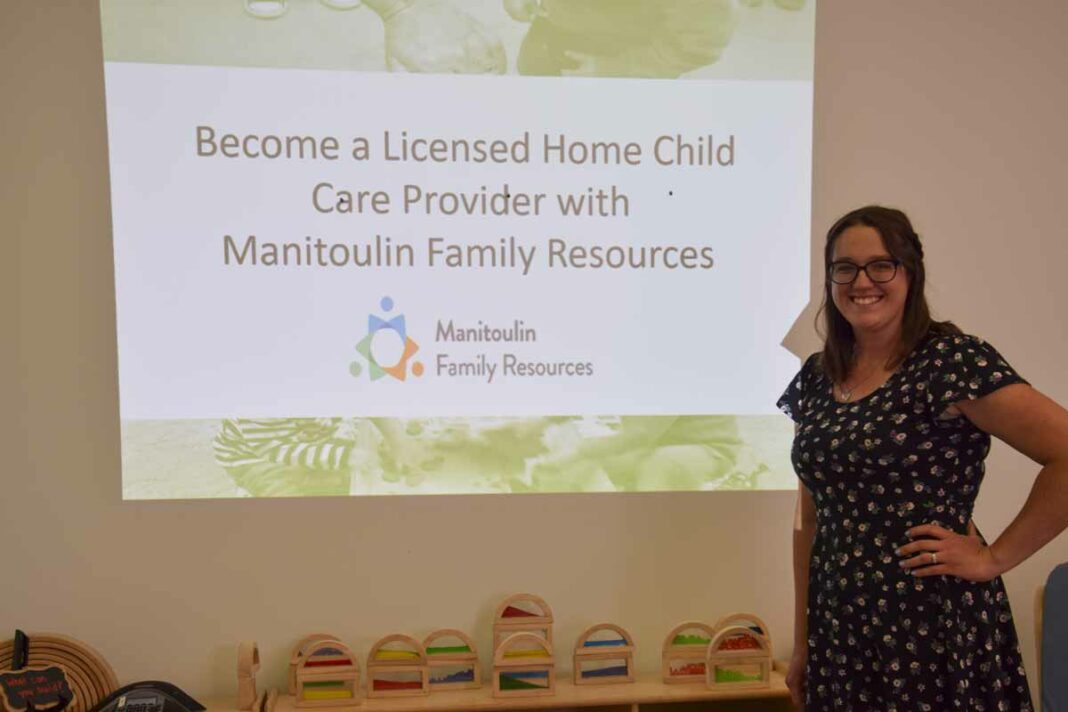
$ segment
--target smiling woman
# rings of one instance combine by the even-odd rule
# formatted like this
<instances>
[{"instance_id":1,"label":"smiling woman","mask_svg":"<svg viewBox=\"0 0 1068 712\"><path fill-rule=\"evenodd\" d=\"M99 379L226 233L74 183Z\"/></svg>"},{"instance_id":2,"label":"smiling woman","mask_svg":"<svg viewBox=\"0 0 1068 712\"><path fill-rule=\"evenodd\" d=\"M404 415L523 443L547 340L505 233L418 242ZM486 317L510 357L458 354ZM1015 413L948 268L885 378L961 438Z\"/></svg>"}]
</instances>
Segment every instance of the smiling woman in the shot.
<instances>
[{"instance_id":1,"label":"smiling woman","mask_svg":"<svg viewBox=\"0 0 1068 712\"><path fill-rule=\"evenodd\" d=\"M933 321L924 295L925 275L922 244L907 217L899 211L872 205L849 213L830 227L825 250L824 349L808 359L778 403L798 425L791 457L801 483L794 540L796 608L795 651L786 680L796 701L807 710L854 709L1032 709L1010 608L1000 576L1056 536L1068 523L1068 413L1030 387L992 346L946 322ZM972 520L973 508L993 434L1043 465L1025 508L997 541L988 546Z\"/></svg>"}]
</instances>

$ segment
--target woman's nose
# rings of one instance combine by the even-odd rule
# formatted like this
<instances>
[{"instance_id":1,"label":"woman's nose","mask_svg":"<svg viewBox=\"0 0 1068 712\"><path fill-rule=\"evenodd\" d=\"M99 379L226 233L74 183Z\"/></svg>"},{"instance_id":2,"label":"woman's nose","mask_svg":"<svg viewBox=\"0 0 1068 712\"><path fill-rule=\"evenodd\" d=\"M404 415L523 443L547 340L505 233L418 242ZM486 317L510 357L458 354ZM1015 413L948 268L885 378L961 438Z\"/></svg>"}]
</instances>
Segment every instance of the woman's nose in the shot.
<instances>
[{"instance_id":1,"label":"woman's nose","mask_svg":"<svg viewBox=\"0 0 1068 712\"><path fill-rule=\"evenodd\" d=\"M867 273L866 269L862 268L859 268L852 287L865 286L872 286L874 285Z\"/></svg>"}]
</instances>

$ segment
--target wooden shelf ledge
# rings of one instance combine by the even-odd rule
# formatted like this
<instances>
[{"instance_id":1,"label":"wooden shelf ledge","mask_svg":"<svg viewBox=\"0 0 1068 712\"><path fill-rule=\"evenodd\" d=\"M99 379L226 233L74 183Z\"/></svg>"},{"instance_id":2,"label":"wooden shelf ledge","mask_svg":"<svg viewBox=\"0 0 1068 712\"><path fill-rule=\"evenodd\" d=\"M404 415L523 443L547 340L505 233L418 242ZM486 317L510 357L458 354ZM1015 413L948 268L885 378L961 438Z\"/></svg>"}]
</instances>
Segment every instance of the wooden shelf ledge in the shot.
<instances>
[{"instance_id":1,"label":"wooden shelf ledge","mask_svg":"<svg viewBox=\"0 0 1068 712\"><path fill-rule=\"evenodd\" d=\"M664 684L658 675L639 675L633 683L602 685L574 685L569 676L558 676L555 696L493 698L491 684L485 684L482 689L433 692L427 696L394 698L364 698L357 706L321 708L339 712L465 712L481 710L527 710L609 706L614 707L702 701L721 701L789 698L783 666L777 663L768 687L710 690L703 684ZM233 699L212 700L207 703L208 712L238 712ZM296 708L293 696L279 696L275 712L304 712L306 708Z\"/></svg>"}]
</instances>

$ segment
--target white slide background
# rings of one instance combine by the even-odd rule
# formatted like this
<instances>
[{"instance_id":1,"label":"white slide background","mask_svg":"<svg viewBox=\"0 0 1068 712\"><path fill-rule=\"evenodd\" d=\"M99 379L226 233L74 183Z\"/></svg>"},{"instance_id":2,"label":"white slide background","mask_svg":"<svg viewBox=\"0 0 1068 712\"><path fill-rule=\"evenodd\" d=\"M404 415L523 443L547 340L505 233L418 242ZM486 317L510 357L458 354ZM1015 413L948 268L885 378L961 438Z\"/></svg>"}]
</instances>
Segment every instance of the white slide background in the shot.
<instances>
[{"instance_id":1,"label":"white slide background","mask_svg":"<svg viewBox=\"0 0 1068 712\"><path fill-rule=\"evenodd\" d=\"M812 88L810 81L666 81L411 75L304 70L200 67L107 62L106 72L117 291L121 410L123 419L325 415L428 416L586 414L757 414L774 412L774 401L796 369L798 360L778 344L808 299ZM415 268L225 266L222 235L265 242L367 242L379 234L416 247ZM714 269L549 269L548 239L561 238L574 245L669 245L713 248ZM523 165L386 163L381 152L383 131L425 137L514 140L529 131L532 161ZM383 296L397 303L391 315L404 314L426 373L404 382L353 377L347 369ZM540 217L420 216L400 211L400 194L405 183L442 191L496 190L506 182L512 192L547 193ZM221 133L335 136L342 143L342 160L330 161L197 157L195 139L199 124ZM429 235L455 242L496 244L508 236L537 251L529 275L513 267L457 269L426 266L424 246ZM449 378L435 370L438 352L455 360L498 359L506 350L526 360L591 362L592 377ZM562 134L572 141L638 142L644 152L641 166L559 166L541 162L541 136ZM652 141L663 134L736 140L733 166L659 166L652 158ZM391 215L319 214L311 207L311 188L321 180L349 190L386 190L394 200ZM613 186L630 198L630 217L559 217L554 194ZM538 341L524 344L433 343L438 319L464 326L508 326L518 318L538 333ZM352 161L345 149L356 135L371 140L371 159Z\"/></svg>"}]
</instances>

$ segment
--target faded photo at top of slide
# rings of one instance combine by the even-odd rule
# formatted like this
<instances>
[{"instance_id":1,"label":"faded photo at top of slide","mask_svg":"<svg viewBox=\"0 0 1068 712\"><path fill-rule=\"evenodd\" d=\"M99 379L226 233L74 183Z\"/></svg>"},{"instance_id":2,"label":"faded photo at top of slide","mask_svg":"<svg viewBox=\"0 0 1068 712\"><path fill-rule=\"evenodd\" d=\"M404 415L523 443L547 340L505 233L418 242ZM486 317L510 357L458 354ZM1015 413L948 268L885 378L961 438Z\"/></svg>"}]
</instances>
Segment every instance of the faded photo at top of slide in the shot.
<instances>
[{"instance_id":1,"label":"faded photo at top of slide","mask_svg":"<svg viewBox=\"0 0 1068 712\"><path fill-rule=\"evenodd\" d=\"M551 77L577 77L812 80L815 0L361 0L102 0L104 53L106 61L172 64L446 74L509 74Z\"/></svg>"}]
</instances>

